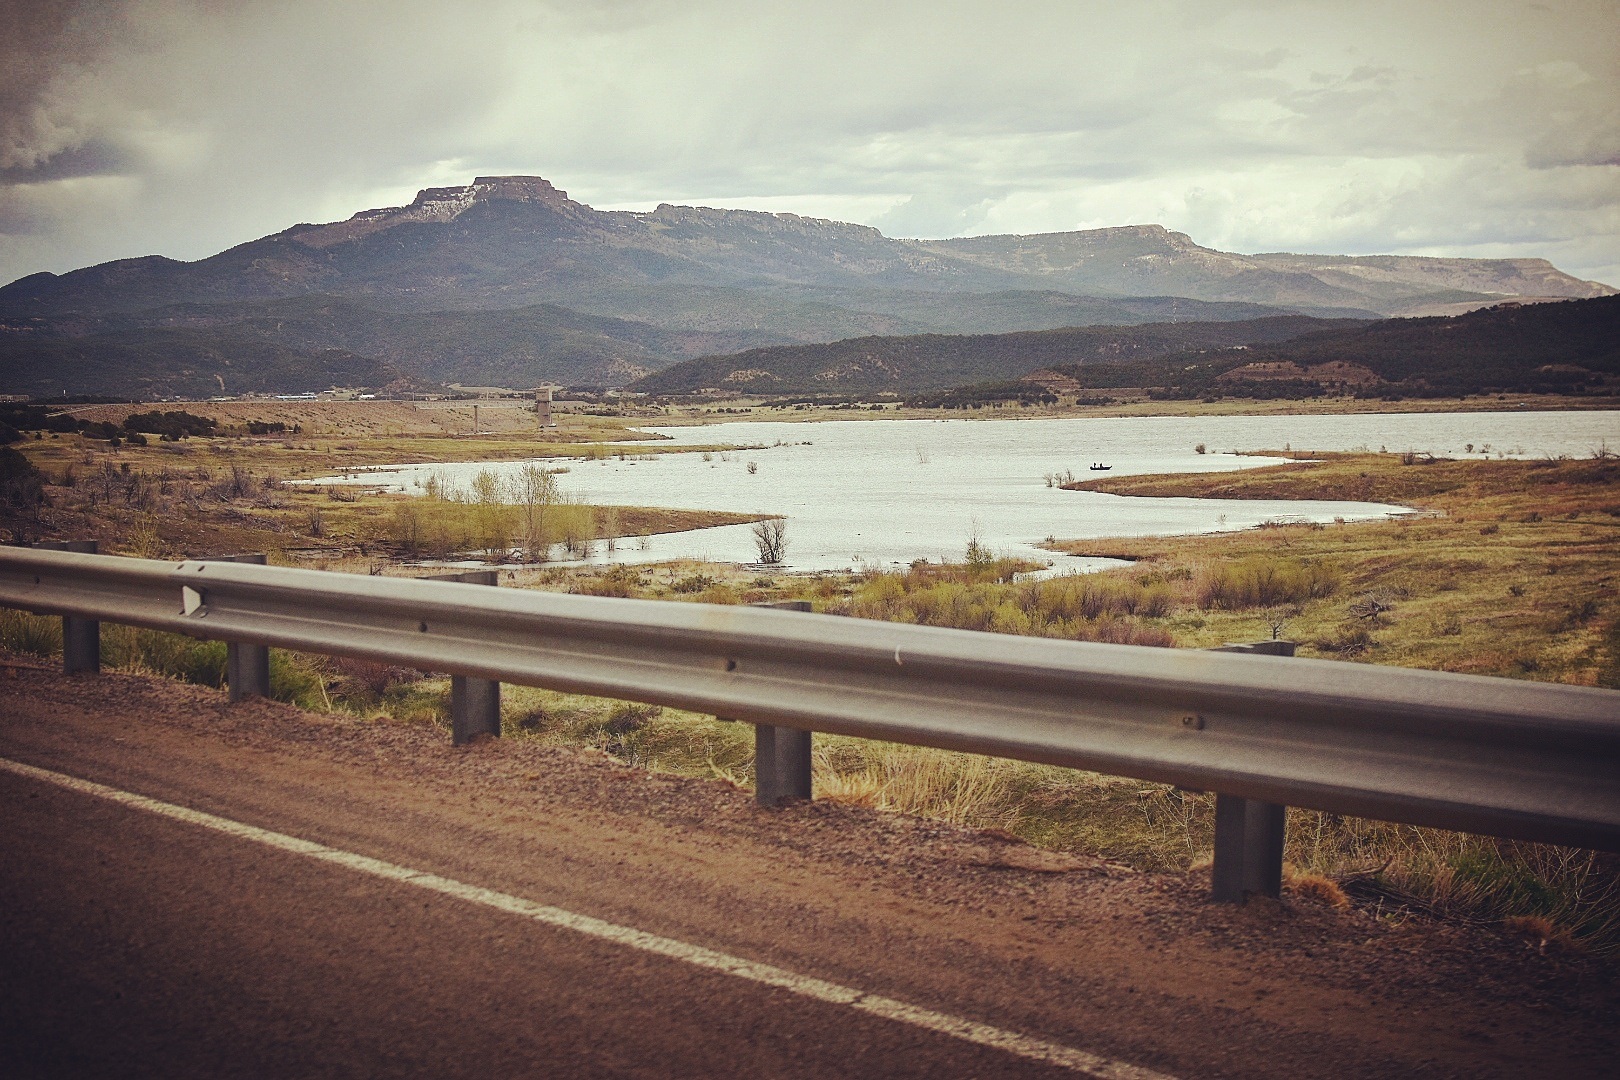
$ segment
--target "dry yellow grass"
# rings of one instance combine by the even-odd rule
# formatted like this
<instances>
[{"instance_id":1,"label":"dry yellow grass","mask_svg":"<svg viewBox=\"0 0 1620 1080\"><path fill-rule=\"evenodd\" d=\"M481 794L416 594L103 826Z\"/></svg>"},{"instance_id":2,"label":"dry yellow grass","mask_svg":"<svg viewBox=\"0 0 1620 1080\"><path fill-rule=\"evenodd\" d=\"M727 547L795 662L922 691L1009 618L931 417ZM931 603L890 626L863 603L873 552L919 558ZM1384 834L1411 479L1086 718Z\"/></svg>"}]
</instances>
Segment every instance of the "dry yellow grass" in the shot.
<instances>
[{"instance_id":1,"label":"dry yellow grass","mask_svg":"<svg viewBox=\"0 0 1620 1080\"><path fill-rule=\"evenodd\" d=\"M1321 455L1319 463L1204 476L1124 477L1080 485L1125 495L1284 499L1364 500L1400 503L1429 511L1434 516L1330 526L1289 525L1237 533L1108 541L1107 553L1140 560L1129 574L1142 578L1221 574L1260 562L1316 566L1336 577L1339 587L1326 597L1277 597L1261 606L1200 609L1190 604L1166 623L1180 645L1199 647L1270 636L1274 629L1301 643L1300 654L1461 672L1596 685L1620 685L1620 658L1614 633L1620 614L1615 598L1620 568L1620 460L1441 462L1405 465L1398 454ZM1096 543L1068 542L1057 547L1076 553L1098 553Z\"/></svg>"},{"instance_id":2,"label":"dry yellow grass","mask_svg":"<svg viewBox=\"0 0 1620 1080\"><path fill-rule=\"evenodd\" d=\"M1284 888L1289 895L1298 899L1342 909L1350 907L1351 901L1338 882L1323 874L1312 872L1301 873L1290 867L1284 867Z\"/></svg>"}]
</instances>

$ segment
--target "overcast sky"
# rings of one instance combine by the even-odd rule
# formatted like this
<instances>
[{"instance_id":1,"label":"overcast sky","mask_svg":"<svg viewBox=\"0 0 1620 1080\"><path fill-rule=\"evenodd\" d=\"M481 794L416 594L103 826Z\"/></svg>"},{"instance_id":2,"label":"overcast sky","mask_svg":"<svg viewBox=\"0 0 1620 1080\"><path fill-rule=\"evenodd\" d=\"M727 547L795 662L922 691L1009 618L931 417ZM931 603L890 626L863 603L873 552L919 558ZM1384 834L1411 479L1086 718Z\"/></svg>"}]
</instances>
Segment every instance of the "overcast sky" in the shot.
<instances>
[{"instance_id":1,"label":"overcast sky","mask_svg":"<svg viewBox=\"0 0 1620 1080\"><path fill-rule=\"evenodd\" d=\"M796 212L868 223L895 237L1057 231L1156 221L1223 250L1548 257L1566 271L1620 286L1620 1L1527 3L1045 2L573 0L569 3L322 0L0 0L0 281L151 252L191 260L301 221L339 220L361 209L407 202L421 186L468 183L475 174L537 173L598 208L649 208L661 201Z\"/></svg>"}]
</instances>

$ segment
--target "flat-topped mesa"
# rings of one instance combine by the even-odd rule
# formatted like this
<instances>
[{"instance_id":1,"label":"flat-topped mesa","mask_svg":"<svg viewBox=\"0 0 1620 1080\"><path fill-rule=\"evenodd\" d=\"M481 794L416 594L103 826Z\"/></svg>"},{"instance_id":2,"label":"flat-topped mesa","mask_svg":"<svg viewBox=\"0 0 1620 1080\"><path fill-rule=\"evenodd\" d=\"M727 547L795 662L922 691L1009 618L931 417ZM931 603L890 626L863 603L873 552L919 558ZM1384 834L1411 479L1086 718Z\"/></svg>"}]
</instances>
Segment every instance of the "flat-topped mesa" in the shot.
<instances>
[{"instance_id":1,"label":"flat-topped mesa","mask_svg":"<svg viewBox=\"0 0 1620 1080\"><path fill-rule=\"evenodd\" d=\"M509 199L544 202L558 204L569 202L567 192L556 188L546 179L536 176L482 176L475 178L470 188L476 199Z\"/></svg>"},{"instance_id":2,"label":"flat-topped mesa","mask_svg":"<svg viewBox=\"0 0 1620 1080\"><path fill-rule=\"evenodd\" d=\"M1045 273L1078 267L1098 259L1116 266L1122 261L1201 259L1219 254L1201 246L1184 233L1172 231L1159 224L1141 224L1065 232L1028 234L995 234L913 242L932 251L988 265L1025 272Z\"/></svg>"},{"instance_id":3,"label":"flat-topped mesa","mask_svg":"<svg viewBox=\"0 0 1620 1080\"><path fill-rule=\"evenodd\" d=\"M774 212L659 203L653 211L634 214L636 218L660 231L691 229L711 230L725 228L738 228L804 236L833 236L870 243L885 242L883 234L873 227L786 212Z\"/></svg>"},{"instance_id":4,"label":"flat-topped mesa","mask_svg":"<svg viewBox=\"0 0 1620 1080\"><path fill-rule=\"evenodd\" d=\"M324 248L351 241L381 230L408 223L448 222L477 203L501 200L538 203L559 209L572 205L566 192L556 188L544 178L535 176L480 176L469 185L421 189L410 205L362 211L342 222L298 230L295 238L307 247Z\"/></svg>"}]
</instances>

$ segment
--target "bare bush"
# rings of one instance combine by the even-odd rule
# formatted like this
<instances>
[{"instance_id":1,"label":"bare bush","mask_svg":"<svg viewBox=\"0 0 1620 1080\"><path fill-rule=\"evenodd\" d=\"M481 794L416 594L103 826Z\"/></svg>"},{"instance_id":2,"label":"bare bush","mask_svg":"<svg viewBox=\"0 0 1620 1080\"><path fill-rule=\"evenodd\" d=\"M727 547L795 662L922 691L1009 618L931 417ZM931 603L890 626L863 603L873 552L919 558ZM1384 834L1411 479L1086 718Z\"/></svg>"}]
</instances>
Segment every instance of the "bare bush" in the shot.
<instances>
[{"instance_id":1,"label":"bare bush","mask_svg":"<svg viewBox=\"0 0 1620 1080\"><path fill-rule=\"evenodd\" d=\"M785 517L772 517L753 523L752 530L760 563L766 565L780 565L784 560L787 544L787 522Z\"/></svg>"}]
</instances>

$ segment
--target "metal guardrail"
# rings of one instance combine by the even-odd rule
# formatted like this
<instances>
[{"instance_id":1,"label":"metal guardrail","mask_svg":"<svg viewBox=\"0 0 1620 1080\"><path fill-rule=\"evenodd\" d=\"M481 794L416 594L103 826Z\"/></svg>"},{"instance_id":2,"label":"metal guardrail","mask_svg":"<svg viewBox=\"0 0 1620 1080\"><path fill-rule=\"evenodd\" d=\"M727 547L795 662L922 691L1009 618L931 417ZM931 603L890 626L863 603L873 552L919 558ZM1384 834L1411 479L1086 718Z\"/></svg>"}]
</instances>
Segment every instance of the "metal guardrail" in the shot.
<instances>
[{"instance_id":1,"label":"metal guardrail","mask_svg":"<svg viewBox=\"0 0 1620 1080\"><path fill-rule=\"evenodd\" d=\"M1217 892L1274 891L1273 864L1280 864L1281 807L1288 806L1521 839L1620 851L1620 691L1297 658L1059 641L761 609L540 593L456 583L202 561L177 563L0 546L0 605L81 620L103 620L229 641L370 659L484 679L671 706L759 724L761 751L781 733L825 732L1072 767L1218 793ZM760 786L794 787L763 754L757 764ZM1222 836L1248 837L1248 847L1223 859Z\"/></svg>"}]
</instances>

